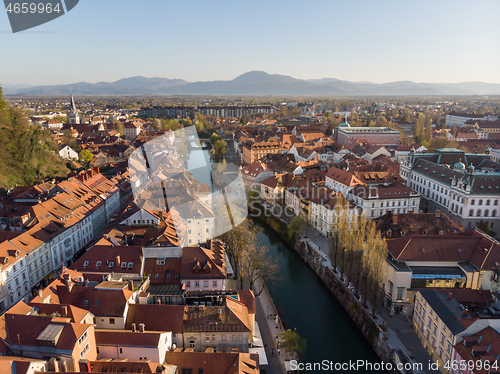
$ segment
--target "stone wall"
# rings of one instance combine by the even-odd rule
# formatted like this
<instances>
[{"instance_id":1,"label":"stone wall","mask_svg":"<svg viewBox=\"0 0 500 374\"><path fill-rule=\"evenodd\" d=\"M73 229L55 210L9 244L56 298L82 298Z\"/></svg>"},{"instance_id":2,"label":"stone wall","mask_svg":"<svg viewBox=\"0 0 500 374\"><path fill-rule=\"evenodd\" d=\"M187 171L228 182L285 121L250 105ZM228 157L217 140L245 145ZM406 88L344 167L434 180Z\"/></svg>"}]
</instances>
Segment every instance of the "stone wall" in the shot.
<instances>
[{"instance_id":1,"label":"stone wall","mask_svg":"<svg viewBox=\"0 0 500 374\"><path fill-rule=\"evenodd\" d=\"M315 249L307 245L305 241L299 239L294 248L295 250L316 273L334 295L356 324L370 344L371 344L377 354L384 362L392 362L393 350L385 341L383 332L373 319L368 311L334 272L334 271L324 265L322 257L317 253Z\"/></svg>"}]
</instances>

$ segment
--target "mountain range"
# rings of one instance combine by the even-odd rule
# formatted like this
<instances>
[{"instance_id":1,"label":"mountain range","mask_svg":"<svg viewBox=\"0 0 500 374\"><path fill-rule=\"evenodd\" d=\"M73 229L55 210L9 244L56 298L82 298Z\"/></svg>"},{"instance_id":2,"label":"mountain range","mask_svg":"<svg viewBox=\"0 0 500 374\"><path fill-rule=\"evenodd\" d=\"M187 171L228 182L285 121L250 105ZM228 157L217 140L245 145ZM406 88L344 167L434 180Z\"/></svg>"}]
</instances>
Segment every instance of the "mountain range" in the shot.
<instances>
[{"instance_id":1,"label":"mountain range","mask_svg":"<svg viewBox=\"0 0 500 374\"><path fill-rule=\"evenodd\" d=\"M188 82L182 79L150 78L139 76L121 79L114 82L104 82L92 83L82 82L65 85L37 86L17 85L1 85L5 95L30 95L53 96L66 95L71 91L75 95L85 96L104 95L162 95L185 94L220 95L279 95L284 96L306 95L317 96L356 95L360 96L381 95L397 96L402 95L500 95L500 84L477 82L451 83L417 83L409 81L400 81L380 84L368 82L353 82L331 78L303 80L283 75L271 74L261 71L250 71L228 81L208 81Z\"/></svg>"}]
</instances>

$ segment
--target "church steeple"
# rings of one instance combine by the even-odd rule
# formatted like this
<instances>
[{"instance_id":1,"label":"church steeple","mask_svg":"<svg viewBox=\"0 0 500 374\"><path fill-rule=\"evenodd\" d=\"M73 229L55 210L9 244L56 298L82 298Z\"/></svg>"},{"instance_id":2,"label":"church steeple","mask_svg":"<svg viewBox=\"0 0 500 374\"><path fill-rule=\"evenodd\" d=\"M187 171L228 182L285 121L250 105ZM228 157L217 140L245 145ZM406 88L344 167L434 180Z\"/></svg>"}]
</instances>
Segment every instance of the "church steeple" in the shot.
<instances>
[{"instance_id":1,"label":"church steeple","mask_svg":"<svg viewBox=\"0 0 500 374\"><path fill-rule=\"evenodd\" d=\"M69 122L69 124L79 124L80 122L79 117L74 100L73 94L71 92L70 99L70 112L68 116Z\"/></svg>"}]
</instances>

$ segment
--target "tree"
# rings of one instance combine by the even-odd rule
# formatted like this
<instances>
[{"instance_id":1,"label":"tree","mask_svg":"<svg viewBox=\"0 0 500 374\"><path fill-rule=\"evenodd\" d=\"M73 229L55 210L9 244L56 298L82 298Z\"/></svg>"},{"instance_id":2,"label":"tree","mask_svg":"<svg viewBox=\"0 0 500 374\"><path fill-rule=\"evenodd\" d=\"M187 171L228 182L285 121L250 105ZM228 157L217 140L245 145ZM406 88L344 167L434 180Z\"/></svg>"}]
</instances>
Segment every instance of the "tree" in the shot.
<instances>
[{"instance_id":1,"label":"tree","mask_svg":"<svg viewBox=\"0 0 500 374\"><path fill-rule=\"evenodd\" d=\"M481 219L477 226L478 229L482 231L486 234L490 236L495 237L496 235L496 233L490 230L490 227L488 222L485 222Z\"/></svg>"},{"instance_id":2,"label":"tree","mask_svg":"<svg viewBox=\"0 0 500 374\"><path fill-rule=\"evenodd\" d=\"M244 275L248 278L249 284L249 289L255 292L255 296L259 296L262 292L265 286L265 283L272 279L276 279L276 275L278 271L278 265L276 259L270 259L268 247L256 245L253 243L246 248L245 257L243 263ZM261 281L260 286L257 290L253 290L254 284L260 279Z\"/></svg>"},{"instance_id":3,"label":"tree","mask_svg":"<svg viewBox=\"0 0 500 374\"><path fill-rule=\"evenodd\" d=\"M159 130L162 129L162 124L160 119L156 118L155 119L151 121L152 125L152 126L155 130Z\"/></svg>"},{"instance_id":4,"label":"tree","mask_svg":"<svg viewBox=\"0 0 500 374\"><path fill-rule=\"evenodd\" d=\"M210 155L212 160L216 163L218 163L222 161L224 157L228 152L227 147L227 143L221 139L221 137L215 133L213 133L210 138L210 140L212 144L212 148L210 151Z\"/></svg>"},{"instance_id":5,"label":"tree","mask_svg":"<svg viewBox=\"0 0 500 374\"><path fill-rule=\"evenodd\" d=\"M257 233L261 231L247 220L246 219L245 221L231 230L223 234L218 237L225 245L229 257L234 265L236 273L236 278L240 280L240 288L243 288L243 278L245 274L245 261L248 257L248 252L251 246L255 245Z\"/></svg>"},{"instance_id":6,"label":"tree","mask_svg":"<svg viewBox=\"0 0 500 374\"><path fill-rule=\"evenodd\" d=\"M281 337L283 341L282 346L284 346L288 352L294 352L303 353L306 349L306 340L300 337L299 333L295 329L293 330L289 329L281 333Z\"/></svg>"},{"instance_id":7,"label":"tree","mask_svg":"<svg viewBox=\"0 0 500 374\"><path fill-rule=\"evenodd\" d=\"M307 224L303 217L295 216L291 219L289 226L288 224L287 233L287 238L290 244L294 245L306 228Z\"/></svg>"},{"instance_id":8,"label":"tree","mask_svg":"<svg viewBox=\"0 0 500 374\"><path fill-rule=\"evenodd\" d=\"M383 276L383 270L387 255L387 244L385 240L376 229L374 221L370 221L367 227L366 244L365 246L366 250L366 262L365 260L367 277L366 282L366 295L368 296L372 310L372 314L375 314L375 310L382 300L383 295L381 291L381 284Z\"/></svg>"},{"instance_id":9,"label":"tree","mask_svg":"<svg viewBox=\"0 0 500 374\"><path fill-rule=\"evenodd\" d=\"M84 149L80 151L79 155L79 159L84 162L86 163L90 163L92 160L94 156L93 155L89 150L85 149Z\"/></svg>"}]
</instances>

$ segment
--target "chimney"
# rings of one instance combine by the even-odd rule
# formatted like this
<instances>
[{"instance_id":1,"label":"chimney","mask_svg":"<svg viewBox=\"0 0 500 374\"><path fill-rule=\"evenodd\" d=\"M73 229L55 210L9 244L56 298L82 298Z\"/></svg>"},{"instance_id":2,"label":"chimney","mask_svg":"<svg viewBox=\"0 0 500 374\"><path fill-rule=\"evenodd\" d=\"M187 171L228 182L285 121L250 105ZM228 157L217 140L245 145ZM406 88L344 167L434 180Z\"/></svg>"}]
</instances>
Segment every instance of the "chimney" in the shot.
<instances>
[{"instance_id":1,"label":"chimney","mask_svg":"<svg viewBox=\"0 0 500 374\"><path fill-rule=\"evenodd\" d=\"M441 215L441 214L440 210L436 210L435 213L435 217L439 218Z\"/></svg>"},{"instance_id":2,"label":"chimney","mask_svg":"<svg viewBox=\"0 0 500 374\"><path fill-rule=\"evenodd\" d=\"M41 289L37 291L39 292L37 293L38 297L42 298L43 296L43 292Z\"/></svg>"},{"instance_id":3,"label":"chimney","mask_svg":"<svg viewBox=\"0 0 500 374\"><path fill-rule=\"evenodd\" d=\"M68 370L66 361L61 361L59 365L60 365L60 371L63 372L68 372Z\"/></svg>"},{"instance_id":4,"label":"chimney","mask_svg":"<svg viewBox=\"0 0 500 374\"><path fill-rule=\"evenodd\" d=\"M80 372L86 373L90 373L91 371L90 363L89 360L85 359L80 359L78 363L79 365Z\"/></svg>"},{"instance_id":5,"label":"chimney","mask_svg":"<svg viewBox=\"0 0 500 374\"><path fill-rule=\"evenodd\" d=\"M129 288L132 292L134 290L134 286L133 281L129 281Z\"/></svg>"},{"instance_id":6,"label":"chimney","mask_svg":"<svg viewBox=\"0 0 500 374\"><path fill-rule=\"evenodd\" d=\"M136 332L136 324L134 323L131 324L132 332Z\"/></svg>"},{"instance_id":7,"label":"chimney","mask_svg":"<svg viewBox=\"0 0 500 374\"><path fill-rule=\"evenodd\" d=\"M72 290L73 286L73 283L71 283L67 284L68 295L69 294L70 294Z\"/></svg>"},{"instance_id":8,"label":"chimney","mask_svg":"<svg viewBox=\"0 0 500 374\"><path fill-rule=\"evenodd\" d=\"M468 315L468 311L464 309L462 313L463 313L463 316L467 316Z\"/></svg>"},{"instance_id":9,"label":"chimney","mask_svg":"<svg viewBox=\"0 0 500 374\"><path fill-rule=\"evenodd\" d=\"M62 316L65 317L67 316L67 308L69 307L65 306L60 307L62 308Z\"/></svg>"},{"instance_id":10,"label":"chimney","mask_svg":"<svg viewBox=\"0 0 500 374\"><path fill-rule=\"evenodd\" d=\"M161 305L161 299L158 298L157 300L157 304L160 305Z\"/></svg>"},{"instance_id":11,"label":"chimney","mask_svg":"<svg viewBox=\"0 0 500 374\"><path fill-rule=\"evenodd\" d=\"M451 300L452 298L452 294L450 291L448 294L448 299Z\"/></svg>"},{"instance_id":12,"label":"chimney","mask_svg":"<svg viewBox=\"0 0 500 374\"><path fill-rule=\"evenodd\" d=\"M116 256L116 261L115 261L118 265L119 267L121 264L121 260L119 255Z\"/></svg>"},{"instance_id":13,"label":"chimney","mask_svg":"<svg viewBox=\"0 0 500 374\"><path fill-rule=\"evenodd\" d=\"M139 326L139 332L143 332L141 333L145 332L145 325L144 323L140 323Z\"/></svg>"},{"instance_id":14,"label":"chimney","mask_svg":"<svg viewBox=\"0 0 500 374\"><path fill-rule=\"evenodd\" d=\"M398 214L394 214L393 213L392 218L393 225L397 225L398 223Z\"/></svg>"},{"instance_id":15,"label":"chimney","mask_svg":"<svg viewBox=\"0 0 500 374\"><path fill-rule=\"evenodd\" d=\"M49 370L55 372L59 372L59 364L56 358L55 359L54 357L49 360Z\"/></svg>"}]
</instances>

